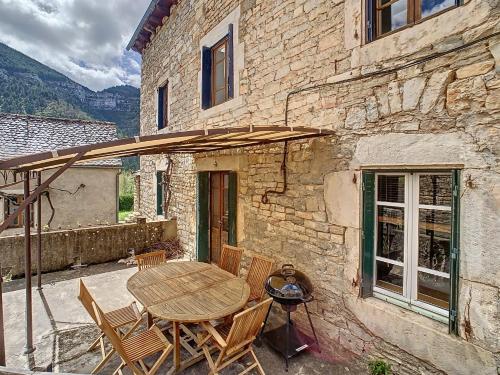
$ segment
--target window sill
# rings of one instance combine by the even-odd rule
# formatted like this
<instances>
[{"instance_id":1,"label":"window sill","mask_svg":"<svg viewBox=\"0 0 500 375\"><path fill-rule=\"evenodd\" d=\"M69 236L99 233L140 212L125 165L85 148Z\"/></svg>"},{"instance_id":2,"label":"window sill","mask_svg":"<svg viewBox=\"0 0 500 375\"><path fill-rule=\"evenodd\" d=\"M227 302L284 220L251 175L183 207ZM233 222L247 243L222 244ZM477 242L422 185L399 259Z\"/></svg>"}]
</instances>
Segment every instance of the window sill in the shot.
<instances>
[{"instance_id":1,"label":"window sill","mask_svg":"<svg viewBox=\"0 0 500 375\"><path fill-rule=\"evenodd\" d=\"M207 109L200 109L200 119L206 119L218 115L222 114L231 110L233 110L239 107L243 104L243 100L241 96L238 96L234 98L222 103Z\"/></svg>"},{"instance_id":2,"label":"window sill","mask_svg":"<svg viewBox=\"0 0 500 375\"><path fill-rule=\"evenodd\" d=\"M373 295L376 298L413 312L444 324L448 324L449 322L448 312L444 310L436 308L434 311L429 310L410 303L397 297L392 295L392 293L378 290L374 290Z\"/></svg>"}]
</instances>

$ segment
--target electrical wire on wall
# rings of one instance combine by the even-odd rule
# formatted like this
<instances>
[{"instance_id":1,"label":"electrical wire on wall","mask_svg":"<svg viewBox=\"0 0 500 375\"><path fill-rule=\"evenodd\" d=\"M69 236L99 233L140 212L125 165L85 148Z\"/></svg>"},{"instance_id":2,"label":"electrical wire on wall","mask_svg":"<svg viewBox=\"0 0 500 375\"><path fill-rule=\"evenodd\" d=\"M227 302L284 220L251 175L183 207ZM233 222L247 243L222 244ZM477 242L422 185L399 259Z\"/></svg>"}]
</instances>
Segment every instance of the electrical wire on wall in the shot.
<instances>
[{"instance_id":1,"label":"electrical wire on wall","mask_svg":"<svg viewBox=\"0 0 500 375\"><path fill-rule=\"evenodd\" d=\"M463 50L472 46L486 41L495 37L500 36L500 32L496 32L491 34L469 42L442 52L434 53L424 57L390 68L386 68L345 79L334 82L319 84L296 89L289 92L286 97L285 106L284 125L288 127L289 125L289 107L290 99L296 94L324 89L333 88L339 85L358 81L369 78L377 77L396 73L404 69L419 65L449 54ZM283 176L283 190L275 190L267 189L261 198L262 203L267 204L269 203L268 194L282 195L285 194L287 190L287 178L286 161L288 153L288 145L285 141L284 152L283 151L284 156L281 168L281 172Z\"/></svg>"},{"instance_id":2,"label":"electrical wire on wall","mask_svg":"<svg viewBox=\"0 0 500 375\"><path fill-rule=\"evenodd\" d=\"M280 190L276 190L266 189L265 193L262 195L261 200L263 204L268 204L269 202L268 194L283 195L287 190L287 165L286 165L288 153L288 141L284 142L283 154L283 158L281 166L281 173L283 176L283 188Z\"/></svg>"}]
</instances>

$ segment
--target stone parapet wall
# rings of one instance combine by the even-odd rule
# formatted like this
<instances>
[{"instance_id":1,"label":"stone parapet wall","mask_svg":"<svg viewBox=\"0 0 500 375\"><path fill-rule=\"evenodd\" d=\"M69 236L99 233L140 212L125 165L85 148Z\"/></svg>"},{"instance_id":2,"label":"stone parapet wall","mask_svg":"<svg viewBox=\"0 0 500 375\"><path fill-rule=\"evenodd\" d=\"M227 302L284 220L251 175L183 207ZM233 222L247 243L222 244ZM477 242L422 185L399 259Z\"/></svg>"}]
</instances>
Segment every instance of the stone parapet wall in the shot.
<instances>
[{"instance_id":1,"label":"stone parapet wall","mask_svg":"<svg viewBox=\"0 0 500 375\"><path fill-rule=\"evenodd\" d=\"M155 243L170 239L176 238L176 221L157 221L140 224L128 224L69 230L42 233L42 272L48 272L62 270L74 265L99 264L128 257L131 250L139 253L142 249ZM7 273L15 277L24 275L24 263L25 245L24 236L19 236L4 237L0 238L0 250L2 273L5 277ZM36 235L31 235L32 249L33 271L36 272Z\"/></svg>"}]
</instances>

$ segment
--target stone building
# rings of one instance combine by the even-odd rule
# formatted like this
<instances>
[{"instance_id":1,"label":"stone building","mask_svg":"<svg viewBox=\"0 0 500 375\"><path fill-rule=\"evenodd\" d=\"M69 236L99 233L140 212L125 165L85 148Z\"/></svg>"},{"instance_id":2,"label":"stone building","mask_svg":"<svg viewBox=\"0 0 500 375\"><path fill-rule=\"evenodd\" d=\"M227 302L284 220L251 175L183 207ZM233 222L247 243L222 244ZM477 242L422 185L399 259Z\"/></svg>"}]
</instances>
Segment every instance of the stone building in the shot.
<instances>
[{"instance_id":1,"label":"stone building","mask_svg":"<svg viewBox=\"0 0 500 375\"><path fill-rule=\"evenodd\" d=\"M42 194L42 226L44 230L74 228L117 223L118 205L118 176L121 170L121 159L110 159L106 160L95 160L70 168ZM0 148L0 161L41 152L53 152L53 150L117 139L116 126L112 123L93 121L49 118L24 115L0 113L0 137L2 141ZM23 199L24 190L22 173L15 173L9 170L0 170L0 221L15 211ZM1 234L5 235L23 233L24 214L21 213L11 228ZM37 179L36 173L32 173L30 177L31 191L36 187ZM55 172L51 169L42 172L41 178L43 182ZM32 223L36 226L36 205L34 205Z\"/></svg>"},{"instance_id":2,"label":"stone building","mask_svg":"<svg viewBox=\"0 0 500 375\"><path fill-rule=\"evenodd\" d=\"M366 358L387 358L399 374L498 374L500 370L500 233L499 119L500 115L500 8L498 0L415 0L388 2L357 0L153 0L128 46L142 54L141 134L261 125L322 128L334 131L335 136L185 156L172 156L171 197L167 216L177 217L179 238L193 259L217 261L220 244L227 241L244 248L246 263L252 254L263 254L276 260L276 264L292 263L310 276L315 286L314 318L323 342L343 347ZM167 155L141 157L140 209L151 221L164 214L163 195Z\"/></svg>"}]
</instances>

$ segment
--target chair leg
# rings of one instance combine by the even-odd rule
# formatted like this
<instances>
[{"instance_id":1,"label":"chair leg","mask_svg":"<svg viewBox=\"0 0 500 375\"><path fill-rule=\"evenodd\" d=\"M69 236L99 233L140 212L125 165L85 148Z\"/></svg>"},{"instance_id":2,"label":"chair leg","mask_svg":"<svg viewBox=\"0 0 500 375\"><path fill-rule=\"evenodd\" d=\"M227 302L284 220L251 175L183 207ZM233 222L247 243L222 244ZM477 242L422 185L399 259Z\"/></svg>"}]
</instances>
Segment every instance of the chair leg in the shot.
<instances>
[{"instance_id":1,"label":"chair leg","mask_svg":"<svg viewBox=\"0 0 500 375\"><path fill-rule=\"evenodd\" d=\"M104 336L104 333L101 333L99 337L93 342L87 350L87 352L89 352L96 348L99 344L101 340Z\"/></svg>"},{"instance_id":2,"label":"chair leg","mask_svg":"<svg viewBox=\"0 0 500 375\"><path fill-rule=\"evenodd\" d=\"M126 365L126 363L122 361L122 362L118 368L113 372L113 375L114 375L118 374L123 375L122 370Z\"/></svg>"},{"instance_id":3,"label":"chair leg","mask_svg":"<svg viewBox=\"0 0 500 375\"><path fill-rule=\"evenodd\" d=\"M163 363L164 363L170 353L173 349L173 346L171 345L166 349L165 349L161 355L147 374L150 375L155 375L155 374Z\"/></svg>"},{"instance_id":4,"label":"chair leg","mask_svg":"<svg viewBox=\"0 0 500 375\"><path fill-rule=\"evenodd\" d=\"M115 350L113 347L108 354L102 359L96 367L92 370L91 374L95 374L101 370L104 365L108 362L111 357L115 352Z\"/></svg>"},{"instance_id":5,"label":"chair leg","mask_svg":"<svg viewBox=\"0 0 500 375\"><path fill-rule=\"evenodd\" d=\"M253 348L250 348L250 352L254 359L260 374L263 375L265 375L265 373L254 351L253 352Z\"/></svg>"},{"instance_id":6,"label":"chair leg","mask_svg":"<svg viewBox=\"0 0 500 375\"><path fill-rule=\"evenodd\" d=\"M202 348L203 351L207 360L210 370L209 375L215 374L216 369L212 358L209 350L207 346L205 344Z\"/></svg>"}]
</instances>

